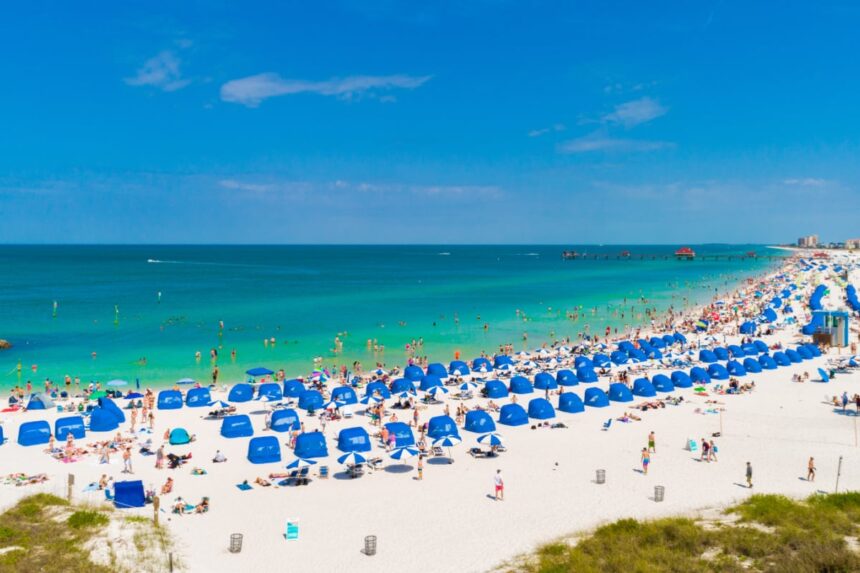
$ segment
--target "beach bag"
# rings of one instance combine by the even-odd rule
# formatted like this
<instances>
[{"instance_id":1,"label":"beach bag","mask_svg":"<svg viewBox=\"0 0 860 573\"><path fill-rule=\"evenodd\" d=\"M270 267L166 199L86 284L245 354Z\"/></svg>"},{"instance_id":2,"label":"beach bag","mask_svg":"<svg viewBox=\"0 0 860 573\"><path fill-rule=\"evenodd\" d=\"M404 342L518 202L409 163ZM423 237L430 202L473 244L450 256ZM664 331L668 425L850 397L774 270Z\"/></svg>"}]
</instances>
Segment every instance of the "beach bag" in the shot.
<instances>
[{"instance_id":1,"label":"beach bag","mask_svg":"<svg viewBox=\"0 0 860 573\"><path fill-rule=\"evenodd\" d=\"M693 452L697 451L698 447L697 442L694 440L688 439L687 444L687 450Z\"/></svg>"}]
</instances>

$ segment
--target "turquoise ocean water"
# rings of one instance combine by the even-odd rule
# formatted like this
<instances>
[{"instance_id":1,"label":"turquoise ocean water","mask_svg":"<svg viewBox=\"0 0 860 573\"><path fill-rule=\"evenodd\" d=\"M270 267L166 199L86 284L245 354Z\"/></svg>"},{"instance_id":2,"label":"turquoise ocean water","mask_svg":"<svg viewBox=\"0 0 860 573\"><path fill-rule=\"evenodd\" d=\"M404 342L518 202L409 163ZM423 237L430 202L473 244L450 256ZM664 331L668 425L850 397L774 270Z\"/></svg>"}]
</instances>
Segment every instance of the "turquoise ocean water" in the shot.
<instances>
[{"instance_id":1,"label":"turquoise ocean water","mask_svg":"<svg viewBox=\"0 0 860 573\"><path fill-rule=\"evenodd\" d=\"M187 376L206 381L211 373L210 349L218 348L222 382L239 381L247 368L260 365L298 375L312 371L314 357L322 356L327 367L360 360L366 370L381 361L390 366L406 362L405 345L423 336L422 355L447 363L458 349L464 359L496 350L501 342L531 348L555 336L574 336L588 325L592 331L644 322L640 295L659 309L704 301L745 278L761 274L778 263L763 259L705 261L637 260L638 254L672 254L676 246L569 246L579 252L616 254L630 249L633 260L562 260L560 246L446 246L4 246L0 252L0 337L13 342L14 348L0 352L0 385L6 388L31 379L37 387L47 376L59 383L66 374L86 381L120 378L156 387ZM757 245L693 245L698 254L780 253ZM331 354L337 335L343 342L343 354ZM367 348L368 338L385 347L382 352ZM568 317L579 305L586 309L576 321ZM267 346L262 341L273 336L277 343Z\"/></svg>"}]
</instances>

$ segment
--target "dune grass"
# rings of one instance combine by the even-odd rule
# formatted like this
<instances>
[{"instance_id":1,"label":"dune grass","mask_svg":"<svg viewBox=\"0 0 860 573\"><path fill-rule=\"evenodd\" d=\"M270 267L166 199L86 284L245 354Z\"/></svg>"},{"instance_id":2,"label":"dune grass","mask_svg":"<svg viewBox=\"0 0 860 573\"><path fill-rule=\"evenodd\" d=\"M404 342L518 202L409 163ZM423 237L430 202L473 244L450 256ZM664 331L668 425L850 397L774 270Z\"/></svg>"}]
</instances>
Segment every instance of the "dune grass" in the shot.
<instances>
[{"instance_id":1,"label":"dune grass","mask_svg":"<svg viewBox=\"0 0 860 573\"><path fill-rule=\"evenodd\" d=\"M742 503L727 510L721 519L708 521L676 517L643 522L631 519L624 519L602 527L574 542L563 540L547 544L508 569L525 573L616 572L739 573L743 572L792 573L835 573L860 571L860 554L848 543L860 533L860 492L829 495L816 495L800 502L780 495L754 495Z\"/></svg>"}]
</instances>

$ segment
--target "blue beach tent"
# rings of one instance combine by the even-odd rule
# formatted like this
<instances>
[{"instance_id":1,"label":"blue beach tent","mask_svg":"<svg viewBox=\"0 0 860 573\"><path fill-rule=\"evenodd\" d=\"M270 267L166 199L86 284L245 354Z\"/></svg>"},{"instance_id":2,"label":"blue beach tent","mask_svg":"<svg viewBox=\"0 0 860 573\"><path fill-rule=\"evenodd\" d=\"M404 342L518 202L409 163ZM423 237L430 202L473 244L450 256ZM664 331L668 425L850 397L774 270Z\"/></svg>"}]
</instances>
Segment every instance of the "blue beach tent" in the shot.
<instances>
[{"instance_id":1,"label":"blue beach tent","mask_svg":"<svg viewBox=\"0 0 860 573\"><path fill-rule=\"evenodd\" d=\"M772 370L777 368L777 365L773 357L767 354L763 354L759 356L758 361L762 369L767 370Z\"/></svg>"},{"instance_id":2,"label":"blue beach tent","mask_svg":"<svg viewBox=\"0 0 860 573\"><path fill-rule=\"evenodd\" d=\"M477 433L486 433L493 432L497 429L495 423L489 413L481 410L471 410L466 413L465 420L465 425L464 430Z\"/></svg>"},{"instance_id":3,"label":"blue beach tent","mask_svg":"<svg viewBox=\"0 0 860 573\"><path fill-rule=\"evenodd\" d=\"M17 443L22 446L29 446L45 444L49 442L51 434L51 428L47 421L41 420L33 421L22 423L19 428Z\"/></svg>"},{"instance_id":4,"label":"blue beach tent","mask_svg":"<svg viewBox=\"0 0 860 573\"><path fill-rule=\"evenodd\" d=\"M416 365L410 365L405 368L404 373L405 378L414 382L420 381L425 375L424 370L420 367Z\"/></svg>"},{"instance_id":5,"label":"blue beach tent","mask_svg":"<svg viewBox=\"0 0 860 573\"><path fill-rule=\"evenodd\" d=\"M505 384L498 380L490 380L485 383L484 387L486 391L487 398L494 399L504 398L508 396L508 389Z\"/></svg>"},{"instance_id":6,"label":"blue beach tent","mask_svg":"<svg viewBox=\"0 0 860 573\"><path fill-rule=\"evenodd\" d=\"M296 379L292 379L283 381L282 395L289 398L298 398L302 392L306 390L305 386L300 380Z\"/></svg>"},{"instance_id":7,"label":"blue beach tent","mask_svg":"<svg viewBox=\"0 0 860 573\"><path fill-rule=\"evenodd\" d=\"M709 349L702 349L699 353L699 360L704 363L708 363L708 364L717 362L717 358L713 351Z\"/></svg>"},{"instance_id":8,"label":"blue beach tent","mask_svg":"<svg viewBox=\"0 0 860 573\"><path fill-rule=\"evenodd\" d=\"M300 434L296 437L296 441L294 450L294 454L299 458L309 459L326 457L329 455L324 435L320 432L307 432Z\"/></svg>"},{"instance_id":9,"label":"blue beach tent","mask_svg":"<svg viewBox=\"0 0 860 573\"><path fill-rule=\"evenodd\" d=\"M169 390L163 390L158 393L157 404L157 408L160 410L173 410L182 408L183 404L183 400L181 392L177 390L167 389Z\"/></svg>"},{"instance_id":10,"label":"blue beach tent","mask_svg":"<svg viewBox=\"0 0 860 573\"><path fill-rule=\"evenodd\" d=\"M187 391L185 403L189 407L206 407L212 401L209 389L205 387L201 387L199 388L193 388Z\"/></svg>"},{"instance_id":11,"label":"blue beach tent","mask_svg":"<svg viewBox=\"0 0 860 573\"><path fill-rule=\"evenodd\" d=\"M609 406L609 399L606 393L602 389L595 387L591 387L586 389L584 396L584 402L586 406L600 408Z\"/></svg>"},{"instance_id":12,"label":"blue beach tent","mask_svg":"<svg viewBox=\"0 0 860 573\"><path fill-rule=\"evenodd\" d=\"M472 361L472 370L475 371L483 369L489 372L493 370L492 364L488 358L480 357L476 358Z\"/></svg>"},{"instance_id":13,"label":"blue beach tent","mask_svg":"<svg viewBox=\"0 0 860 573\"><path fill-rule=\"evenodd\" d=\"M690 376L691 380L695 383L708 383L711 381L711 377L705 369L701 367L693 367L690 372Z\"/></svg>"},{"instance_id":14,"label":"blue beach tent","mask_svg":"<svg viewBox=\"0 0 860 573\"><path fill-rule=\"evenodd\" d=\"M338 449L343 452L365 452L370 451L372 446L370 437L367 431L361 427L352 427L342 429L338 435Z\"/></svg>"},{"instance_id":15,"label":"blue beach tent","mask_svg":"<svg viewBox=\"0 0 860 573\"><path fill-rule=\"evenodd\" d=\"M661 337L665 345L668 346L674 345L676 341L673 335L667 334Z\"/></svg>"},{"instance_id":16,"label":"blue beach tent","mask_svg":"<svg viewBox=\"0 0 860 573\"><path fill-rule=\"evenodd\" d=\"M470 374L471 372L466 362L459 360L455 360L450 362L448 372L451 375L457 375L466 376Z\"/></svg>"},{"instance_id":17,"label":"blue beach tent","mask_svg":"<svg viewBox=\"0 0 860 573\"><path fill-rule=\"evenodd\" d=\"M803 359L797 351L792 349L785 350L785 354L789 359L793 363L799 363L803 361Z\"/></svg>"},{"instance_id":18,"label":"blue beach tent","mask_svg":"<svg viewBox=\"0 0 860 573\"><path fill-rule=\"evenodd\" d=\"M220 435L227 438L249 437L253 435L253 428L249 416L242 414L229 416L223 418L220 430Z\"/></svg>"},{"instance_id":19,"label":"blue beach tent","mask_svg":"<svg viewBox=\"0 0 860 573\"><path fill-rule=\"evenodd\" d=\"M511 380L509 389L511 393L518 394L526 394L531 393L534 391L533 387L531 383L527 378L520 376L514 376Z\"/></svg>"},{"instance_id":20,"label":"blue beach tent","mask_svg":"<svg viewBox=\"0 0 860 573\"><path fill-rule=\"evenodd\" d=\"M751 321L747 321L742 323L739 330L741 334L751 335L756 332L756 326L755 322Z\"/></svg>"},{"instance_id":21,"label":"blue beach tent","mask_svg":"<svg viewBox=\"0 0 860 573\"><path fill-rule=\"evenodd\" d=\"M414 382L404 378L396 378L391 384L390 391L394 394L399 394L405 392L413 392L416 390Z\"/></svg>"},{"instance_id":22,"label":"blue beach tent","mask_svg":"<svg viewBox=\"0 0 860 573\"><path fill-rule=\"evenodd\" d=\"M282 387L280 384L273 382L269 383L264 383L259 385L257 393L258 399L268 398L271 401L277 401L283 399Z\"/></svg>"},{"instance_id":23,"label":"blue beach tent","mask_svg":"<svg viewBox=\"0 0 860 573\"><path fill-rule=\"evenodd\" d=\"M727 349L722 347L716 347L713 351L718 360L727 360L730 358L729 353Z\"/></svg>"},{"instance_id":24,"label":"blue beach tent","mask_svg":"<svg viewBox=\"0 0 860 573\"><path fill-rule=\"evenodd\" d=\"M54 408L54 402L48 395L40 393L35 393L31 395L25 410L46 410Z\"/></svg>"},{"instance_id":25,"label":"blue beach tent","mask_svg":"<svg viewBox=\"0 0 860 573\"><path fill-rule=\"evenodd\" d=\"M689 374L683 371L674 371L671 375L671 380L674 386L680 388L687 388L692 387L692 380Z\"/></svg>"},{"instance_id":26,"label":"blue beach tent","mask_svg":"<svg viewBox=\"0 0 860 573\"><path fill-rule=\"evenodd\" d=\"M612 362L617 365L621 365L626 364L628 360L628 356L626 353L619 351L615 351L611 353L610 358Z\"/></svg>"},{"instance_id":27,"label":"blue beach tent","mask_svg":"<svg viewBox=\"0 0 860 573\"><path fill-rule=\"evenodd\" d=\"M253 397L254 390L250 384L244 383L236 383L231 389L228 395L228 401L240 403L250 401Z\"/></svg>"},{"instance_id":28,"label":"blue beach tent","mask_svg":"<svg viewBox=\"0 0 860 573\"><path fill-rule=\"evenodd\" d=\"M629 388L624 383L612 383L609 387L608 397L611 401L622 402L628 402L633 401L633 396Z\"/></svg>"},{"instance_id":29,"label":"blue beach tent","mask_svg":"<svg viewBox=\"0 0 860 573\"><path fill-rule=\"evenodd\" d=\"M556 380L559 385L564 386L574 386L579 384L578 378L576 377L575 373L570 370L563 369L556 372Z\"/></svg>"},{"instance_id":30,"label":"blue beach tent","mask_svg":"<svg viewBox=\"0 0 860 573\"><path fill-rule=\"evenodd\" d=\"M646 378L639 378L634 380L632 393L636 396L643 397L652 397L656 396L656 390L653 384Z\"/></svg>"},{"instance_id":31,"label":"blue beach tent","mask_svg":"<svg viewBox=\"0 0 860 573\"><path fill-rule=\"evenodd\" d=\"M126 422L126 418L124 413L114 401L106 397L102 397L98 399L98 404L115 418L118 425Z\"/></svg>"},{"instance_id":32,"label":"blue beach tent","mask_svg":"<svg viewBox=\"0 0 860 573\"><path fill-rule=\"evenodd\" d=\"M753 373L751 374L761 373L762 369L761 363L755 358L747 357L742 364L747 373Z\"/></svg>"},{"instance_id":33,"label":"blue beach tent","mask_svg":"<svg viewBox=\"0 0 860 573\"><path fill-rule=\"evenodd\" d=\"M712 380L725 380L729 378L729 374L726 368L721 364L716 363L709 365L708 370L708 374Z\"/></svg>"},{"instance_id":34,"label":"blue beach tent","mask_svg":"<svg viewBox=\"0 0 860 573\"><path fill-rule=\"evenodd\" d=\"M558 410L567 413L580 413L584 411L584 404L581 398L575 392L564 392L559 396L558 405Z\"/></svg>"},{"instance_id":35,"label":"blue beach tent","mask_svg":"<svg viewBox=\"0 0 860 573\"><path fill-rule=\"evenodd\" d=\"M528 424L528 415L521 405L512 403L501 406L498 423L509 426L516 426Z\"/></svg>"},{"instance_id":36,"label":"blue beach tent","mask_svg":"<svg viewBox=\"0 0 860 573\"><path fill-rule=\"evenodd\" d=\"M264 367L256 367L246 371L246 374L251 377L266 376L274 374L274 372Z\"/></svg>"},{"instance_id":37,"label":"blue beach tent","mask_svg":"<svg viewBox=\"0 0 860 573\"><path fill-rule=\"evenodd\" d=\"M108 432L116 430L119 426L117 419L114 414L102 406L97 406L91 411L89 419L89 430L93 432Z\"/></svg>"},{"instance_id":38,"label":"blue beach tent","mask_svg":"<svg viewBox=\"0 0 860 573\"><path fill-rule=\"evenodd\" d=\"M114 483L114 505L116 509L137 508L144 507L145 503L145 494L142 480L137 480L133 481L120 481Z\"/></svg>"},{"instance_id":39,"label":"blue beach tent","mask_svg":"<svg viewBox=\"0 0 860 573\"><path fill-rule=\"evenodd\" d=\"M727 363L726 368L730 376L746 376L746 370L741 363L736 360L732 360Z\"/></svg>"},{"instance_id":40,"label":"blue beach tent","mask_svg":"<svg viewBox=\"0 0 860 573\"><path fill-rule=\"evenodd\" d=\"M390 435L394 435L397 447L415 446L415 438L412 430L405 422L391 422L384 425Z\"/></svg>"},{"instance_id":41,"label":"blue beach tent","mask_svg":"<svg viewBox=\"0 0 860 573\"><path fill-rule=\"evenodd\" d=\"M313 390L306 390L298 397L298 408L306 410L315 410L319 409L323 406L324 402L323 396L319 391Z\"/></svg>"},{"instance_id":42,"label":"blue beach tent","mask_svg":"<svg viewBox=\"0 0 860 573\"><path fill-rule=\"evenodd\" d=\"M541 372L536 374L534 380L534 388L542 390L553 390L558 388L558 384L554 376L545 372Z\"/></svg>"},{"instance_id":43,"label":"blue beach tent","mask_svg":"<svg viewBox=\"0 0 860 573\"><path fill-rule=\"evenodd\" d=\"M169 438L169 443L172 445L182 445L187 444L191 442L191 437L187 431L183 428L176 428L170 431Z\"/></svg>"},{"instance_id":44,"label":"blue beach tent","mask_svg":"<svg viewBox=\"0 0 860 573\"><path fill-rule=\"evenodd\" d=\"M514 366L514 361L512 357L505 355L496 355L493 360L493 365L497 368L503 365L507 365Z\"/></svg>"},{"instance_id":45,"label":"blue beach tent","mask_svg":"<svg viewBox=\"0 0 860 573\"><path fill-rule=\"evenodd\" d=\"M651 382L654 387L656 391L668 393L673 392L675 388L673 383L671 379L667 375L663 374L658 374L653 376Z\"/></svg>"},{"instance_id":46,"label":"blue beach tent","mask_svg":"<svg viewBox=\"0 0 860 573\"><path fill-rule=\"evenodd\" d=\"M738 345L729 345L728 350L732 358L739 358L745 356L744 350Z\"/></svg>"},{"instance_id":47,"label":"blue beach tent","mask_svg":"<svg viewBox=\"0 0 860 573\"><path fill-rule=\"evenodd\" d=\"M808 349L811 353L813 357L820 357L822 354L818 346L812 343L807 343L803 345L803 346Z\"/></svg>"},{"instance_id":48,"label":"blue beach tent","mask_svg":"<svg viewBox=\"0 0 860 573\"><path fill-rule=\"evenodd\" d=\"M662 338L658 337L652 337L650 340L650 344L653 348L657 349L661 349L666 347L666 343Z\"/></svg>"},{"instance_id":49,"label":"blue beach tent","mask_svg":"<svg viewBox=\"0 0 860 573\"><path fill-rule=\"evenodd\" d=\"M648 357L644 351L639 349L635 349L629 353L629 358L636 362L642 362L647 361ZM648 351L656 354L659 351L652 349Z\"/></svg>"},{"instance_id":50,"label":"blue beach tent","mask_svg":"<svg viewBox=\"0 0 860 573\"><path fill-rule=\"evenodd\" d=\"M625 340L618 343L618 350L626 354L635 349L635 345L629 340Z\"/></svg>"},{"instance_id":51,"label":"blue beach tent","mask_svg":"<svg viewBox=\"0 0 860 573\"><path fill-rule=\"evenodd\" d=\"M431 439L435 439L446 436L459 436L459 432L455 422L451 417L444 415L440 415L431 418L428 423L428 429L427 434Z\"/></svg>"},{"instance_id":52,"label":"blue beach tent","mask_svg":"<svg viewBox=\"0 0 860 573\"><path fill-rule=\"evenodd\" d=\"M294 409L289 408L285 409L273 410L270 422L270 429L277 432L287 432L293 430L300 430L301 424L298 413Z\"/></svg>"},{"instance_id":53,"label":"blue beach tent","mask_svg":"<svg viewBox=\"0 0 860 573\"><path fill-rule=\"evenodd\" d=\"M772 356L774 360L778 366L789 366L792 362L785 352L781 351L775 351Z\"/></svg>"},{"instance_id":54,"label":"blue beach tent","mask_svg":"<svg viewBox=\"0 0 860 573\"><path fill-rule=\"evenodd\" d=\"M348 386L338 386L331 391L331 399L348 405L358 403L358 399L355 390Z\"/></svg>"},{"instance_id":55,"label":"blue beach tent","mask_svg":"<svg viewBox=\"0 0 860 573\"><path fill-rule=\"evenodd\" d=\"M810 351L808 347L801 345L796 348L796 352L800 355L803 360L809 360L813 358L812 352Z\"/></svg>"},{"instance_id":56,"label":"blue beach tent","mask_svg":"<svg viewBox=\"0 0 860 573\"><path fill-rule=\"evenodd\" d=\"M278 439L274 436L263 436L261 437L255 437L249 440L247 458L251 463L255 464L276 463L282 461L280 445Z\"/></svg>"},{"instance_id":57,"label":"blue beach tent","mask_svg":"<svg viewBox=\"0 0 860 573\"><path fill-rule=\"evenodd\" d=\"M86 435L84 420L80 415L62 417L55 420L54 425L54 435L56 439L61 442L65 440L70 433L75 439L84 439Z\"/></svg>"},{"instance_id":58,"label":"blue beach tent","mask_svg":"<svg viewBox=\"0 0 860 573\"><path fill-rule=\"evenodd\" d=\"M598 377L596 373L593 369L589 368L578 368L576 372L577 377L580 383L594 383L598 381Z\"/></svg>"},{"instance_id":59,"label":"blue beach tent","mask_svg":"<svg viewBox=\"0 0 860 573\"><path fill-rule=\"evenodd\" d=\"M759 354L758 348L753 344L745 344L741 346L745 356L755 356Z\"/></svg>"},{"instance_id":60,"label":"blue beach tent","mask_svg":"<svg viewBox=\"0 0 860 573\"><path fill-rule=\"evenodd\" d=\"M438 376L432 375L427 375L422 378L420 384L420 390L427 392L434 387L440 386L444 386L443 382Z\"/></svg>"},{"instance_id":61,"label":"blue beach tent","mask_svg":"<svg viewBox=\"0 0 860 573\"><path fill-rule=\"evenodd\" d=\"M376 394L385 399L391 398L391 392L384 382L377 380L369 383L365 388L365 396L372 396Z\"/></svg>"},{"instance_id":62,"label":"blue beach tent","mask_svg":"<svg viewBox=\"0 0 860 573\"><path fill-rule=\"evenodd\" d=\"M543 398L534 398L529 401L528 408L528 417L531 418L541 420L550 419L555 417L555 410L549 401Z\"/></svg>"},{"instance_id":63,"label":"blue beach tent","mask_svg":"<svg viewBox=\"0 0 860 573\"><path fill-rule=\"evenodd\" d=\"M574 360L574 368L584 368L582 367L592 368L595 366L595 362L591 359L586 356L577 356ZM608 358L606 362L609 362Z\"/></svg>"},{"instance_id":64,"label":"blue beach tent","mask_svg":"<svg viewBox=\"0 0 860 573\"><path fill-rule=\"evenodd\" d=\"M596 367L605 367L610 365L611 361L610 357L605 354L599 353L595 354L592 360Z\"/></svg>"},{"instance_id":65,"label":"blue beach tent","mask_svg":"<svg viewBox=\"0 0 860 573\"><path fill-rule=\"evenodd\" d=\"M430 363L427 367L427 374L436 376L441 379L448 378L448 372L444 365L440 363Z\"/></svg>"},{"instance_id":66,"label":"blue beach tent","mask_svg":"<svg viewBox=\"0 0 860 573\"><path fill-rule=\"evenodd\" d=\"M678 342L682 344L686 344L687 340L685 336L681 333L677 332L673 334L673 338Z\"/></svg>"}]
</instances>

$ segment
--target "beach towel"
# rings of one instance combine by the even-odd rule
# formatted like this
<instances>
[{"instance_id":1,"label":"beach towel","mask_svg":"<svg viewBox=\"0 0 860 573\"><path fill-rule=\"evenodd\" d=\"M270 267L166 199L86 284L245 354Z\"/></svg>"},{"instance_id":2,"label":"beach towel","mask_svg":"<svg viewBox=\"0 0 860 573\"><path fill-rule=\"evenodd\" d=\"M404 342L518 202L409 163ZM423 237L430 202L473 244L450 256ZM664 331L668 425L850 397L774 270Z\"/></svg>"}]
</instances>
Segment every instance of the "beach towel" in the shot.
<instances>
[{"instance_id":1,"label":"beach towel","mask_svg":"<svg viewBox=\"0 0 860 573\"><path fill-rule=\"evenodd\" d=\"M253 489L253 487L249 484L243 483L235 485L237 488L243 491L245 491Z\"/></svg>"},{"instance_id":2,"label":"beach towel","mask_svg":"<svg viewBox=\"0 0 860 573\"><path fill-rule=\"evenodd\" d=\"M288 520L286 523L286 527L285 538L288 540L297 540L299 535L299 527L298 520Z\"/></svg>"}]
</instances>

